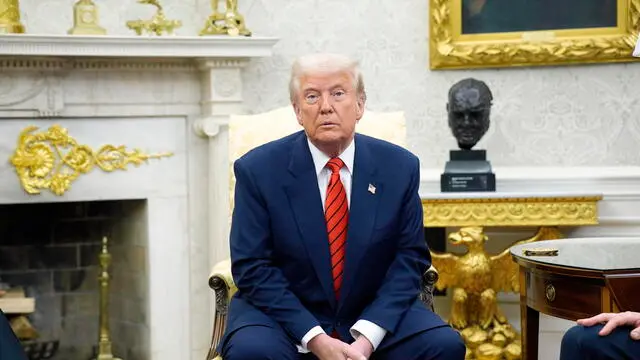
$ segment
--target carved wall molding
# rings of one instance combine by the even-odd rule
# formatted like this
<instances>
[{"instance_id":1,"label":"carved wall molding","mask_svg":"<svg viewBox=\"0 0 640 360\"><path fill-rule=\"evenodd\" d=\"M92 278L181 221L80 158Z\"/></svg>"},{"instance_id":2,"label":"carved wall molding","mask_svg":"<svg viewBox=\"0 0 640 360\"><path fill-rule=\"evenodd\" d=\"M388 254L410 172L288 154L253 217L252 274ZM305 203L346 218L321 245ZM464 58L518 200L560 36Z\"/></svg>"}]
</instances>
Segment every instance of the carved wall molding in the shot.
<instances>
[{"instance_id":1,"label":"carved wall molding","mask_svg":"<svg viewBox=\"0 0 640 360\"><path fill-rule=\"evenodd\" d=\"M238 38L224 37L201 37L197 36L185 37L168 36L162 37L110 36L72 36L23 34L19 36L3 36L0 42L0 64L3 68L16 69L65 69L110 70L186 70L210 68L233 68L244 67L251 58L271 55L271 49L278 39L263 37Z\"/></svg>"},{"instance_id":2,"label":"carved wall molding","mask_svg":"<svg viewBox=\"0 0 640 360\"><path fill-rule=\"evenodd\" d=\"M119 59L67 58L53 57L31 58L8 56L2 56L0 52L0 67L6 70L39 70L43 69L52 70L68 70L72 69L77 70L113 70L117 71L126 70L155 70L159 71L174 70L194 71L215 68L241 68L246 66L248 60L217 60L169 59L145 59L127 58Z\"/></svg>"},{"instance_id":3,"label":"carved wall molding","mask_svg":"<svg viewBox=\"0 0 640 360\"><path fill-rule=\"evenodd\" d=\"M197 116L198 112L205 116L237 113L242 97L241 70L254 56L268 56L277 39L256 37L248 38L208 37L166 37L156 38L125 36L61 36L24 34L19 36L0 36L0 65L4 70L0 87L0 118L38 118L73 116L155 116L178 115ZM80 76L80 72L91 72L89 76ZM130 82L136 82L140 85L134 89ZM194 83L200 83L200 87L193 87Z\"/></svg>"},{"instance_id":4,"label":"carved wall molding","mask_svg":"<svg viewBox=\"0 0 640 360\"><path fill-rule=\"evenodd\" d=\"M0 57L0 67L4 70L27 70L32 69L39 70L43 69L52 70L63 70L69 68L70 64L69 60L61 58L40 58L36 57L32 58L24 57Z\"/></svg>"},{"instance_id":5,"label":"carved wall molding","mask_svg":"<svg viewBox=\"0 0 640 360\"><path fill-rule=\"evenodd\" d=\"M183 71L195 71L198 67L196 63L190 59L153 59L155 60L130 58L126 59L113 59L69 58L51 57L35 58L17 57L10 56L6 57L0 57L0 66L5 70L13 71L16 70L46 70L50 71L57 70L63 71L76 70L111 70L115 71L132 70L137 71L141 70L156 71L178 70Z\"/></svg>"},{"instance_id":6,"label":"carved wall molding","mask_svg":"<svg viewBox=\"0 0 640 360\"><path fill-rule=\"evenodd\" d=\"M40 117L56 117L60 115L64 108L64 92L62 80L60 76L56 74L48 74L46 77L46 103L38 109Z\"/></svg>"},{"instance_id":7,"label":"carved wall molding","mask_svg":"<svg viewBox=\"0 0 640 360\"><path fill-rule=\"evenodd\" d=\"M141 70L150 71L169 71L173 70L186 71L195 71L197 68L195 62L188 60L157 60L151 61L142 59L138 60L134 59L126 59L104 60L89 59L79 60L77 59L72 61L72 68L75 70L113 70L117 71L130 70L137 71Z\"/></svg>"},{"instance_id":8,"label":"carved wall molding","mask_svg":"<svg viewBox=\"0 0 640 360\"><path fill-rule=\"evenodd\" d=\"M239 93L241 88L241 76L240 72L235 69L230 69L224 68L215 72L213 85L214 89L216 95L224 98L228 98Z\"/></svg>"},{"instance_id":9,"label":"carved wall molding","mask_svg":"<svg viewBox=\"0 0 640 360\"><path fill-rule=\"evenodd\" d=\"M197 135L204 137L212 138L217 136L220 132L222 126L228 126L229 122L229 116L209 116L198 118L194 123L194 130Z\"/></svg>"},{"instance_id":10,"label":"carved wall molding","mask_svg":"<svg viewBox=\"0 0 640 360\"><path fill-rule=\"evenodd\" d=\"M46 78L41 77L37 73L27 77L23 76L19 77L8 72L4 72L0 74L0 106L4 107L16 105L32 99L44 90L47 85Z\"/></svg>"},{"instance_id":11,"label":"carved wall molding","mask_svg":"<svg viewBox=\"0 0 640 360\"><path fill-rule=\"evenodd\" d=\"M18 73L7 71L0 74L0 117L4 117L25 116L19 112L27 112L30 116L39 117L55 117L60 115L64 108L64 93L60 68L53 67L47 70L42 70L35 72L20 72Z\"/></svg>"},{"instance_id":12,"label":"carved wall molding","mask_svg":"<svg viewBox=\"0 0 640 360\"><path fill-rule=\"evenodd\" d=\"M202 70L213 68L240 68L244 67L248 64L248 60L242 59L203 59L198 61L199 67Z\"/></svg>"},{"instance_id":13,"label":"carved wall molding","mask_svg":"<svg viewBox=\"0 0 640 360\"><path fill-rule=\"evenodd\" d=\"M0 54L6 55L29 56L105 57L122 58L138 57L159 58L225 58L230 59L259 57L271 55L273 45L278 41L274 38L264 37L229 37L173 36L152 37L134 36L78 36L56 35L25 34L18 36L3 36L0 46Z\"/></svg>"}]
</instances>

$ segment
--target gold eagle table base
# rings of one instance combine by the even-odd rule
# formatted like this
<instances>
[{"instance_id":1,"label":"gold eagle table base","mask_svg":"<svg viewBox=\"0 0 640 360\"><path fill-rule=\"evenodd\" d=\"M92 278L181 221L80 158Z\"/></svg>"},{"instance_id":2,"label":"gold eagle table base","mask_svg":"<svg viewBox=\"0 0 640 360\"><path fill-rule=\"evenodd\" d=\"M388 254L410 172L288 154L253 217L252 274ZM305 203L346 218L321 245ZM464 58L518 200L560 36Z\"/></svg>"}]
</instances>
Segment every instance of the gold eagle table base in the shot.
<instances>
[{"instance_id":1,"label":"gold eagle table base","mask_svg":"<svg viewBox=\"0 0 640 360\"><path fill-rule=\"evenodd\" d=\"M520 334L508 321L499 308L497 301L497 292L519 292L518 268L507 249L495 255L489 255L483 247L488 240L483 228L489 226L514 227L525 227L534 226L538 228L534 236L517 242L516 244L545 240L559 239L564 237L557 227L562 226L597 225L597 203L602 196L527 196L515 197L491 193L484 195L457 194L440 194L423 200L424 220L425 227L461 227L457 231L450 233L447 238L452 246L466 246L467 252L459 254L431 252L433 265L440 275L435 287L440 290L447 288L452 291L452 303L448 321L452 327L460 331L467 347L466 360L518 360L522 358Z\"/></svg>"}]
</instances>

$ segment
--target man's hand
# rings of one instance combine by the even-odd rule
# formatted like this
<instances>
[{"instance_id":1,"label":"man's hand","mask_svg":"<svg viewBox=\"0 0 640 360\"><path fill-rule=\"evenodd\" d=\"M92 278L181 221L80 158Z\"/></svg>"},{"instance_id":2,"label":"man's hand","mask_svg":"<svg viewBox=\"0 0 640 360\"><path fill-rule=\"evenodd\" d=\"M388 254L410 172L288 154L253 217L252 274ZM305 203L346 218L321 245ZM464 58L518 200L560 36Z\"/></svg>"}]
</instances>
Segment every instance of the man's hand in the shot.
<instances>
[{"instance_id":1,"label":"man's hand","mask_svg":"<svg viewBox=\"0 0 640 360\"><path fill-rule=\"evenodd\" d=\"M360 335L357 340L350 345L352 349L354 349L359 353L363 354L365 359L369 359L369 358L373 352L373 346L369 340L364 336ZM351 358L349 358L349 360L354 360Z\"/></svg>"},{"instance_id":2,"label":"man's hand","mask_svg":"<svg viewBox=\"0 0 640 360\"><path fill-rule=\"evenodd\" d=\"M577 324L585 326L592 326L600 323L605 324L599 333L599 335L604 336L610 334L612 330L619 326L632 326L633 328L630 334L631 338L635 340L640 340L640 313L627 311L629 312L617 313L603 313L587 319L578 319Z\"/></svg>"},{"instance_id":3,"label":"man's hand","mask_svg":"<svg viewBox=\"0 0 640 360\"><path fill-rule=\"evenodd\" d=\"M324 334L320 334L311 339L307 345L307 348L316 356L321 360L368 360L365 356L357 350L348 344Z\"/></svg>"}]
</instances>

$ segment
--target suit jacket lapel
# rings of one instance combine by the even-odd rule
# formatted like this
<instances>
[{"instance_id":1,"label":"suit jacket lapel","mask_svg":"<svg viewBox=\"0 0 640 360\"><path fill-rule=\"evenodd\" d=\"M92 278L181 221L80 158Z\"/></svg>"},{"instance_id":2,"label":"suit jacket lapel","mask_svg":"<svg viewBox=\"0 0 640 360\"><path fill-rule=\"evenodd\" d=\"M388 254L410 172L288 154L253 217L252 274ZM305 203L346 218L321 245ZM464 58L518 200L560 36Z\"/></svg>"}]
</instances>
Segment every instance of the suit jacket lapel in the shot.
<instances>
[{"instance_id":1,"label":"suit jacket lapel","mask_svg":"<svg viewBox=\"0 0 640 360\"><path fill-rule=\"evenodd\" d=\"M317 176L309 148L304 134L301 132L292 149L289 170L293 176L293 182L285 188L297 225L310 259L314 267L323 289L332 306L336 307L336 302L332 284L331 267L328 238L321 197L319 192Z\"/></svg>"},{"instance_id":2,"label":"suit jacket lapel","mask_svg":"<svg viewBox=\"0 0 640 360\"><path fill-rule=\"evenodd\" d=\"M354 276L358 269L359 263L371 239L379 202L383 188L383 184L376 180L376 167L366 141L356 133L354 168L352 182L351 197L346 252L344 275L341 293L341 304L346 299L353 287Z\"/></svg>"}]
</instances>

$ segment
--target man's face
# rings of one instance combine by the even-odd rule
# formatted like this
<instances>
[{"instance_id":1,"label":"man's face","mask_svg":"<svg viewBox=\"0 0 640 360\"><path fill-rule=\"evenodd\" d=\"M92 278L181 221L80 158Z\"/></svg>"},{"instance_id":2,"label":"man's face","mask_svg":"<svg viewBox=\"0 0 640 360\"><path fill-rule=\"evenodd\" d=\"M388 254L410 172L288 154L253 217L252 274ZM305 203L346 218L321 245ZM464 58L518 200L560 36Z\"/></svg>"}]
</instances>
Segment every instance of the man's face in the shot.
<instances>
[{"instance_id":1,"label":"man's face","mask_svg":"<svg viewBox=\"0 0 640 360\"><path fill-rule=\"evenodd\" d=\"M482 137L487 131L489 126L490 102L487 97L481 95L480 91L475 88L463 88L455 92L451 97L447 105L449 125L454 136L457 140L460 148L468 150L472 148Z\"/></svg>"},{"instance_id":2,"label":"man's face","mask_svg":"<svg viewBox=\"0 0 640 360\"><path fill-rule=\"evenodd\" d=\"M338 72L336 73L323 73L303 75L300 79L300 86L294 107L299 124L303 126L311 142L323 151L338 152L330 156L336 156L345 149L353 138L357 121L362 117L364 105L362 100L358 96L354 87L351 75L347 72Z\"/></svg>"}]
</instances>

